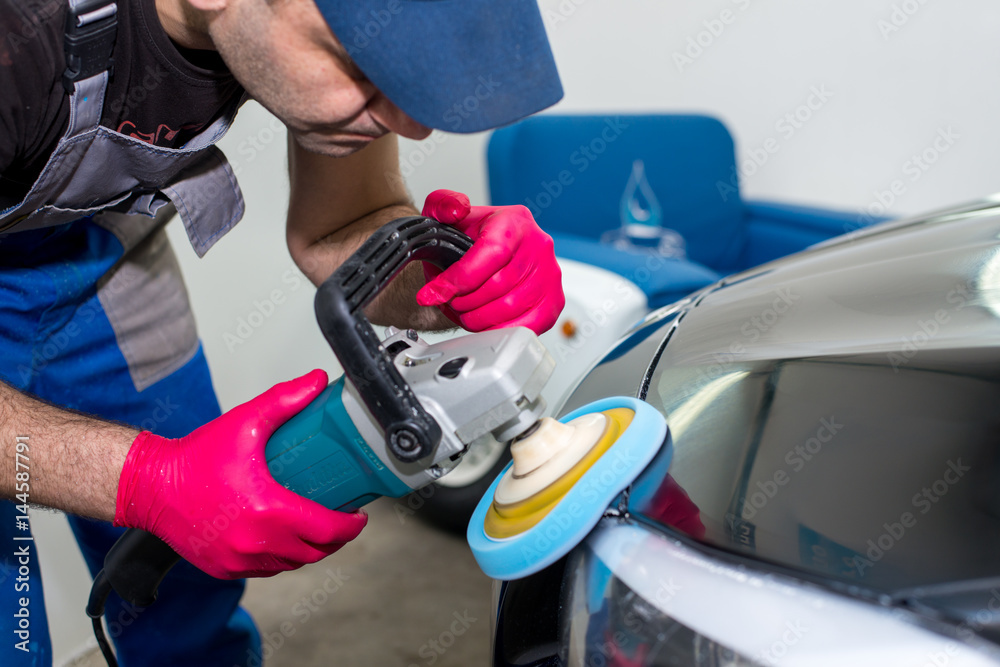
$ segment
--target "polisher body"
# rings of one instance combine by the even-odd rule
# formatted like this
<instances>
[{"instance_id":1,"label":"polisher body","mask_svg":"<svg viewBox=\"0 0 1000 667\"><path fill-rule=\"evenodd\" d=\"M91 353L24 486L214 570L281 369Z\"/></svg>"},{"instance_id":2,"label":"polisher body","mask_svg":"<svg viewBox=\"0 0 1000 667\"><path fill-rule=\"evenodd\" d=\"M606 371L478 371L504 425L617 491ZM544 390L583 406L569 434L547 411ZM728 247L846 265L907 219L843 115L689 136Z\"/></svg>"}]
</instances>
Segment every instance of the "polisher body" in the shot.
<instances>
[{"instance_id":1,"label":"polisher body","mask_svg":"<svg viewBox=\"0 0 1000 667\"><path fill-rule=\"evenodd\" d=\"M554 360L532 331L520 327L465 335L429 346L412 331L391 331L381 347L392 352L392 362L421 404L441 426L442 440L429 455L412 462L398 460L388 448L385 434L371 414L350 379L341 376L304 410L280 427L269 440L265 452L269 470L276 480L287 488L330 509L351 511L382 496L399 497L436 481L453 468L470 446L487 446L486 439L504 443L533 427L546 407L541 392L554 367Z\"/></svg>"}]
</instances>

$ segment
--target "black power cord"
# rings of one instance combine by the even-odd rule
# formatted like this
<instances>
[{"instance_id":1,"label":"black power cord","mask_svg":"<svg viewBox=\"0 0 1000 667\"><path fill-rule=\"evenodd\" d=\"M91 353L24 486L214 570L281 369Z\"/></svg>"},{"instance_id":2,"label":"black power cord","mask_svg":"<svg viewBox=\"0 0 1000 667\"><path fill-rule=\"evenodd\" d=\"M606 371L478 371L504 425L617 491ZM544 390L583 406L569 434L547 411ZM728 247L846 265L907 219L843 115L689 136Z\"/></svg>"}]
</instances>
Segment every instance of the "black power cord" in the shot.
<instances>
[{"instance_id":1,"label":"black power cord","mask_svg":"<svg viewBox=\"0 0 1000 667\"><path fill-rule=\"evenodd\" d=\"M109 594L114 591L126 602L136 607L147 607L155 602L158 586L169 570L180 560L180 556L168 545L151 533L135 529L128 529L106 554L103 568L94 579L86 611L92 620L95 636L102 653L109 667L117 667L118 663L103 628L102 617Z\"/></svg>"},{"instance_id":2,"label":"black power cord","mask_svg":"<svg viewBox=\"0 0 1000 667\"><path fill-rule=\"evenodd\" d=\"M92 620L95 636L99 647L109 667L118 667L117 659L105 634L102 621L106 600L113 589L110 582L102 569L95 579L91 590L86 610L87 614Z\"/></svg>"}]
</instances>

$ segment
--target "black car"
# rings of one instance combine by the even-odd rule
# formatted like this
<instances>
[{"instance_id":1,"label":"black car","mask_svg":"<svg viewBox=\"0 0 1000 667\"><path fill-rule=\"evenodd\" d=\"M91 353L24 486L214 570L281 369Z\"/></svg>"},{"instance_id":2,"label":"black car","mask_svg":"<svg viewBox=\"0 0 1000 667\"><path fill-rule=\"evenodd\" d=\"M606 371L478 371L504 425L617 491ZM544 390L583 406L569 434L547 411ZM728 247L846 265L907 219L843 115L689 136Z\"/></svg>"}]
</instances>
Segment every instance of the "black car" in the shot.
<instances>
[{"instance_id":1,"label":"black car","mask_svg":"<svg viewBox=\"0 0 1000 667\"><path fill-rule=\"evenodd\" d=\"M882 224L733 276L651 314L584 377L561 410L562 414L606 396L638 396L666 418L673 455L668 470L654 463L621 495L587 539L554 565L524 579L496 584L495 666L587 665L726 666L761 665L1000 665L1000 343L1000 204L989 201L919 218Z\"/></svg>"}]
</instances>

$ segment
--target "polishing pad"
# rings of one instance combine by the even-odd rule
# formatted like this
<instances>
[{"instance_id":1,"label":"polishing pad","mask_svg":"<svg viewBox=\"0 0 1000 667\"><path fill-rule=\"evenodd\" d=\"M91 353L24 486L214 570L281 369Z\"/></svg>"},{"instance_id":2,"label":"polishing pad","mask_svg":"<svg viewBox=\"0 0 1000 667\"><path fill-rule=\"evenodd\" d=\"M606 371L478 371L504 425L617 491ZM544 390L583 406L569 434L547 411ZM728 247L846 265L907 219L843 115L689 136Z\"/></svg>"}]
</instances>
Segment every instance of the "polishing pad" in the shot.
<instances>
[{"instance_id":1,"label":"polishing pad","mask_svg":"<svg viewBox=\"0 0 1000 667\"><path fill-rule=\"evenodd\" d=\"M474 556L485 574L493 578L509 580L522 578L543 569L565 555L585 538L615 499L645 468L666 442L667 427L662 415L645 402L633 398L617 397L594 402L572 412L558 421L544 420L536 432L511 446L515 458L493 483L475 510L468 528L467 537Z\"/></svg>"},{"instance_id":2,"label":"polishing pad","mask_svg":"<svg viewBox=\"0 0 1000 667\"><path fill-rule=\"evenodd\" d=\"M541 420L539 427L533 434L511 445L512 465L501 477L494 495L496 505L513 506L530 498L562 478L592 450L608 429L609 417L602 413L588 413L565 424L548 417Z\"/></svg>"}]
</instances>

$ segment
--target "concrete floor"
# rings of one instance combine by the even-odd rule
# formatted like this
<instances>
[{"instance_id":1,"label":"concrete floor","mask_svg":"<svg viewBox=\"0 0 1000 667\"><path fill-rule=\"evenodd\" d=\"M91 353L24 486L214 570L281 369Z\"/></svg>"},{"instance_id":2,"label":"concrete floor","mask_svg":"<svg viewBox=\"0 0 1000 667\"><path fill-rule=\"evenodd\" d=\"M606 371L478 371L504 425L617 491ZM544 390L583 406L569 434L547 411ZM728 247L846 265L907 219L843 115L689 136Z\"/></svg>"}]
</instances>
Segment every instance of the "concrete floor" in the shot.
<instances>
[{"instance_id":1,"label":"concrete floor","mask_svg":"<svg viewBox=\"0 0 1000 667\"><path fill-rule=\"evenodd\" d=\"M464 539L442 533L410 514L402 500L381 499L368 507L369 523L359 539L319 563L271 578L251 580L244 603L257 622L264 639L264 661L267 667L425 667L473 667L489 665L491 581L479 570ZM76 667L96 667L105 664L96 651L72 663Z\"/></svg>"}]
</instances>

